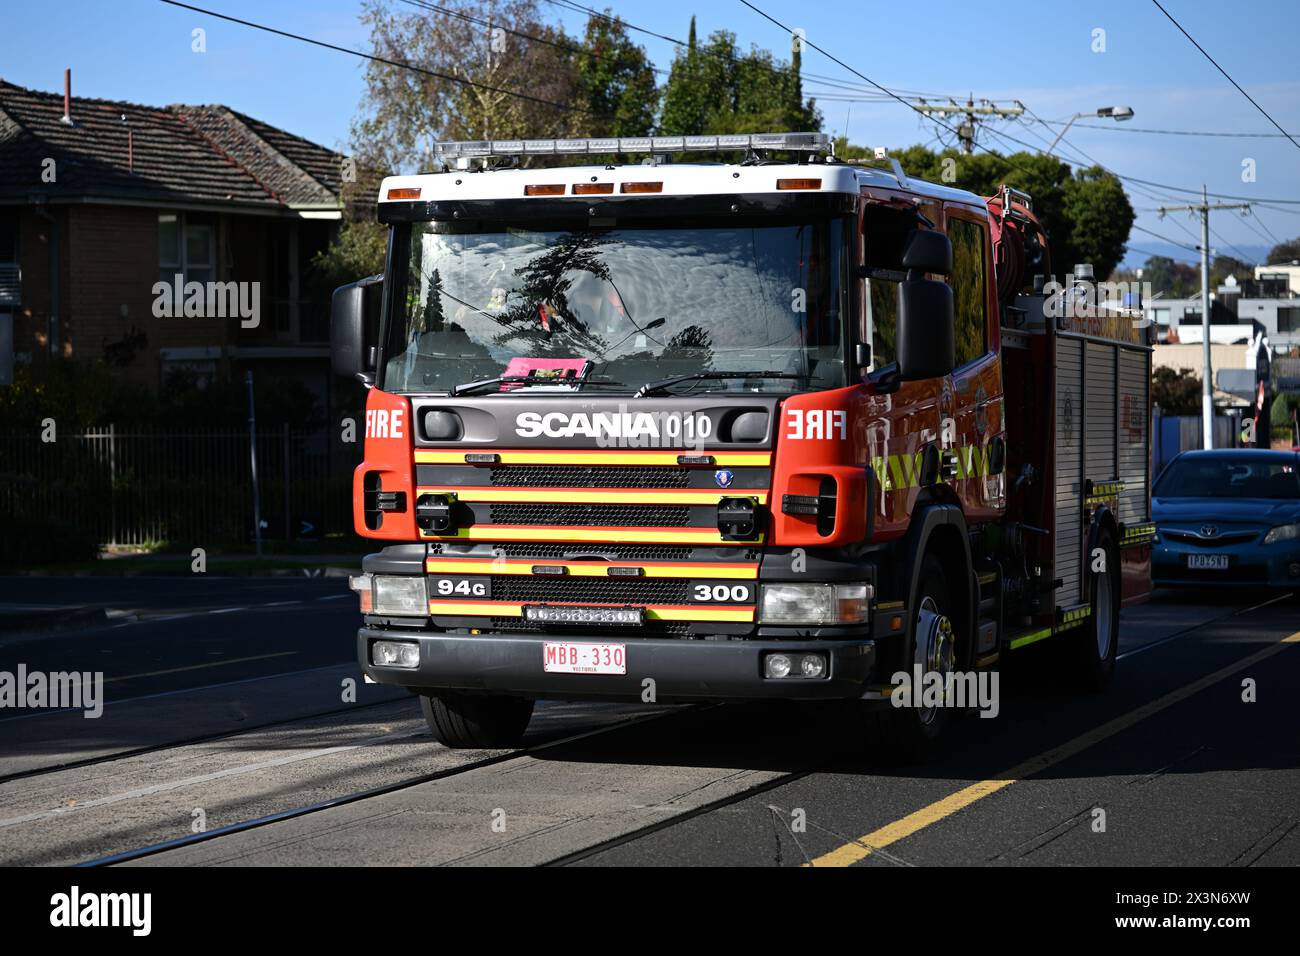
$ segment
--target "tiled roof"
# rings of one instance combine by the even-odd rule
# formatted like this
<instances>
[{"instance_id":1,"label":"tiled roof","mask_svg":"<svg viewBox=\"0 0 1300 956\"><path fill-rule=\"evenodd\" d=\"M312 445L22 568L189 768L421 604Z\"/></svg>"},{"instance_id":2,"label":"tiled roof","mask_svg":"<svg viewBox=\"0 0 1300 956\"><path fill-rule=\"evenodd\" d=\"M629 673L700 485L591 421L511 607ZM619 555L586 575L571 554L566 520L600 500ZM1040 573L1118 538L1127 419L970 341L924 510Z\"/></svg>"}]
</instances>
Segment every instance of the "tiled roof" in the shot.
<instances>
[{"instance_id":1,"label":"tiled roof","mask_svg":"<svg viewBox=\"0 0 1300 956\"><path fill-rule=\"evenodd\" d=\"M63 123L63 95L30 90L0 80L0 197L96 198L131 201L275 208L306 206L338 206L339 154L221 106L184 106L152 107L122 102L72 97L72 125ZM47 158L54 160L55 182L42 181Z\"/></svg>"}]
</instances>

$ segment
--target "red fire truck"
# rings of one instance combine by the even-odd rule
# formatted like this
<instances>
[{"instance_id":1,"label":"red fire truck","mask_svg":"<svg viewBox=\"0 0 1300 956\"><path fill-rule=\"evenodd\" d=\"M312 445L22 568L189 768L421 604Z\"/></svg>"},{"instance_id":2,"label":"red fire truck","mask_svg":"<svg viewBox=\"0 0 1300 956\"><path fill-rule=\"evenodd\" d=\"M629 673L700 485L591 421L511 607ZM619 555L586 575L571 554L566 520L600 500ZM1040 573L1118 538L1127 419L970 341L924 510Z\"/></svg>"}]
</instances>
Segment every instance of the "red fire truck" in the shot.
<instances>
[{"instance_id":1,"label":"red fire truck","mask_svg":"<svg viewBox=\"0 0 1300 956\"><path fill-rule=\"evenodd\" d=\"M435 735L450 747L508 747L520 742L537 699L840 701L901 753L922 756L942 734L951 707L894 706L898 672L964 676L999 667L1007 654L1048 639L1079 683L1100 690L1114 670L1120 605L1145 599L1150 586L1148 331L1129 316L1088 308L1085 288L1047 295L1048 243L1026 196L1006 187L993 199L837 158L822 133L442 144L438 172L385 179L377 214L391 228L385 273L335 291L331 321L334 369L367 385L364 458L353 483L356 531L382 545L353 580L364 617L357 649L366 678L416 692ZM712 162L668 162L697 151ZM571 162L530 168L529 157Z\"/></svg>"}]
</instances>

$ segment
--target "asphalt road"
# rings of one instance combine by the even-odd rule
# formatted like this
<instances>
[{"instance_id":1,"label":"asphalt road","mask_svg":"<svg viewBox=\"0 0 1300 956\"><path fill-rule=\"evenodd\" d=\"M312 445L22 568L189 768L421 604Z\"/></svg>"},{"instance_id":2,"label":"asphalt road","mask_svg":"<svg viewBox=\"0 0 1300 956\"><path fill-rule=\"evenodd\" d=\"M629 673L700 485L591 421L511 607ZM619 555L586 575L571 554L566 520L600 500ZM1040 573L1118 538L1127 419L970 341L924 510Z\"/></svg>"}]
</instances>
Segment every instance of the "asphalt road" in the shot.
<instances>
[{"instance_id":1,"label":"asphalt road","mask_svg":"<svg viewBox=\"0 0 1300 956\"><path fill-rule=\"evenodd\" d=\"M133 581L131 594L106 589L130 615L111 625L0 643L0 670L22 659L30 668L95 667L115 677L103 719L42 712L0 716L0 863L77 863L178 840L137 864L317 864L828 865L1045 864L1119 866L1132 864L1293 865L1300 863L1300 747L1293 701L1300 679L1300 604L1261 597L1166 593L1123 614L1120 669L1108 694L1091 698L1064 687L1050 669L1051 641L1017 652L1002 675L1001 713L995 720L963 719L944 752L924 768L899 768L860 754L867 730L833 709L764 705L680 707L545 704L539 707L524 751L453 753L431 741L411 697L363 684L357 702L340 699L341 682L357 676L351 643L357 617L341 580L214 580L174 587ZM1254 681L1255 702L1242 700L1245 679ZM12 579L0 583L0 597L13 601Z\"/></svg>"}]
</instances>

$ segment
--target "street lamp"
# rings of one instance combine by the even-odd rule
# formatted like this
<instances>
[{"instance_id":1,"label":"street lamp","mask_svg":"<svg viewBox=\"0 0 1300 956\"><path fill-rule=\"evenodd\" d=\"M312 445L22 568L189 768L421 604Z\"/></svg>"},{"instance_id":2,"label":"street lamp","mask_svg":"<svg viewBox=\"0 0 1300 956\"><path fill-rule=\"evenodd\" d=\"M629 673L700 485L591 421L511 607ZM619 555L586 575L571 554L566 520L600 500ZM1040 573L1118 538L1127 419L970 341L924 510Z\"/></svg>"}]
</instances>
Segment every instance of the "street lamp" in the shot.
<instances>
[{"instance_id":1,"label":"street lamp","mask_svg":"<svg viewBox=\"0 0 1300 956\"><path fill-rule=\"evenodd\" d=\"M1131 119L1134 114L1133 108L1126 106L1114 106L1100 108L1093 112L1082 112L1074 114L1061 130L1048 148L1045 154L1050 155L1054 149L1072 125L1075 120L1086 117L1110 118L1119 121L1125 121Z\"/></svg>"}]
</instances>

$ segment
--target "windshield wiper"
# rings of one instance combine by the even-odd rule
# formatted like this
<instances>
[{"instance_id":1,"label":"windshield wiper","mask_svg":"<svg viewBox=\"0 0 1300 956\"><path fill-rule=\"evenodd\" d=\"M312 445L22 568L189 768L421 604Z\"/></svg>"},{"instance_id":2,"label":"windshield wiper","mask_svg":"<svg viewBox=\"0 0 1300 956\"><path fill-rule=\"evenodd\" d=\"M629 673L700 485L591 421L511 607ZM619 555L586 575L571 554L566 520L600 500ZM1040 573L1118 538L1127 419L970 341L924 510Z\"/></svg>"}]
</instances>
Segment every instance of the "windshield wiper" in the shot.
<instances>
[{"instance_id":1,"label":"windshield wiper","mask_svg":"<svg viewBox=\"0 0 1300 956\"><path fill-rule=\"evenodd\" d=\"M812 377L807 373L772 371L699 371L648 383L640 387L634 394L633 398L641 398L687 381L737 379L751 380L762 379L808 379Z\"/></svg>"},{"instance_id":2,"label":"windshield wiper","mask_svg":"<svg viewBox=\"0 0 1300 956\"><path fill-rule=\"evenodd\" d=\"M622 383L606 379L594 379L558 378L550 379L533 376L504 376L459 384L451 387L447 393L451 396L463 395L505 384L524 386L535 385L572 385L575 392L588 385L596 385L616 387L625 387Z\"/></svg>"}]
</instances>

